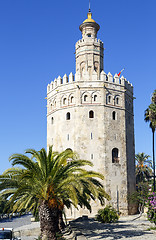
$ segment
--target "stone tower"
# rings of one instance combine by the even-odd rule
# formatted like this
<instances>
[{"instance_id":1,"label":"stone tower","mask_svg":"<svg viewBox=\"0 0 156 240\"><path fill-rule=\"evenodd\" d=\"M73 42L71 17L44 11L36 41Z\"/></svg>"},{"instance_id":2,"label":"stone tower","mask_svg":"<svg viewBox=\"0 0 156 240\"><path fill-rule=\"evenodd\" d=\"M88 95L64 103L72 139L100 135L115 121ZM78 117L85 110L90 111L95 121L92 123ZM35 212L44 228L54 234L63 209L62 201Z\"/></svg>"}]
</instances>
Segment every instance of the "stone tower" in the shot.
<instances>
[{"instance_id":1,"label":"stone tower","mask_svg":"<svg viewBox=\"0 0 156 240\"><path fill-rule=\"evenodd\" d=\"M97 38L97 33L100 27L92 18L91 12L89 10L88 17L80 26L80 30L82 33L82 38L76 44L76 50L75 54L76 60L76 70L75 77L71 72L69 76L65 74L63 78L59 77L47 85L47 147L53 144L53 149L60 152L68 148L70 148L78 153L80 158L92 161L94 165L94 171L100 172L105 176L104 185L107 192L111 197L111 204L124 214L132 213L133 209L127 201L127 196L135 190L135 158L134 135L133 97L133 86L122 76L120 79L117 73L113 77L111 73L105 74L103 67L103 42ZM79 212L75 210L71 213L74 218L82 215L87 214L87 210L81 208ZM92 215L95 215L100 206L99 202L92 203Z\"/></svg>"}]
</instances>

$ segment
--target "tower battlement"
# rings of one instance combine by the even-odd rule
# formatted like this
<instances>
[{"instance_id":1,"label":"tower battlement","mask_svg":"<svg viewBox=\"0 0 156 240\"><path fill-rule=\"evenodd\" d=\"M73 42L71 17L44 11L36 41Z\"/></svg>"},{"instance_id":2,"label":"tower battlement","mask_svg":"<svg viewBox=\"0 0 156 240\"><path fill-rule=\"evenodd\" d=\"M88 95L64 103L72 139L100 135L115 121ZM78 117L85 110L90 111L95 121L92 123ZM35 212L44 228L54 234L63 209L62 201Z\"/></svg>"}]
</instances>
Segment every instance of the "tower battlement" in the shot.
<instances>
[{"instance_id":1,"label":"tower battlement","mask_svg":"<svg viewBox=\"0 0 156 240\"><path fill-rule=\"evenodd\" d=\"M88 82L99 81L101 81L105 83L112 84L114 85L114 87L118 85L120 86L124 86L129 92L133 93L133 85L123 76L119 77L117 73L114 76L109 72L107 75L103 70L100 74L100 80L98 77L97 73L94 71L92 75L92 80L89 80L89 74L88 72L84 73L83 79L81 76L79 72L78 71L75 75L71 72L68 77L66 73L61 79L61 76L59 76L52 81L51 82L51 83L47 85L47 94L54 90L55 90L60 86L61 86L73 83L74 82L83 82L84 80L84 78L88 78Z\"/></svg>"},{"instance_id":2,"label":"tower battlement","mask_svg":"<svg viewBox=\"0 0 156 240\"><path fill-rule=\"evenodd\" d=\"M89 42L98 44L98 42L100 46L101 44L103 47L103 43L100 39L94 38L96 39L92 38L89 40ZM79 47L79 45L83 43L84 45L86 41L84 40L86 39L81 38L83 39L78 40L75 45L75 48Z\"/></svg>"}]
</instances>

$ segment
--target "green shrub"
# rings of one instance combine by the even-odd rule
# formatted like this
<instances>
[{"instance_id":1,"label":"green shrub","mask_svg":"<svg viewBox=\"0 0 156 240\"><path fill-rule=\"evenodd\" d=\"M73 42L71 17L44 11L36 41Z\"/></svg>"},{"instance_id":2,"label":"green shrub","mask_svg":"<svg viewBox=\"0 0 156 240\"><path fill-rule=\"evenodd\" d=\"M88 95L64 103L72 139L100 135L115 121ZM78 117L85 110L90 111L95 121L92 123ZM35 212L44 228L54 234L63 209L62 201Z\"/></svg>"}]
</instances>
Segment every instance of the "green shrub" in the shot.
<instances>
[{"instance_id":1,"label":"green shrub","mask_svg":"<svg viewBox=\"0 0 156 240\"><path fill-rule=\"evenodd\" d=\"M119 218L119 216L116 210L111 206L107 206L103 209L98 210L98 214L96 216L96 220L103 223L110 223L117 222Z\"/></svg>"}]
</instances>

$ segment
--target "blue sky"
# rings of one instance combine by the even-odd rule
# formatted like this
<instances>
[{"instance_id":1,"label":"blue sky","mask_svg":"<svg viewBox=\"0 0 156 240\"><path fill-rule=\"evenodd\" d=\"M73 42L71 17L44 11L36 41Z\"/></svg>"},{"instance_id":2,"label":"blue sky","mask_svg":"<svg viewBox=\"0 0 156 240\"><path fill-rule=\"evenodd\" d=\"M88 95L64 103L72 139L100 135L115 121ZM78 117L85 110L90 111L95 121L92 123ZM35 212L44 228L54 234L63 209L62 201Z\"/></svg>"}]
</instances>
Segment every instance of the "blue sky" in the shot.
<instances>
[{"instance_id":1,"label":"blue sky","mask_svg":"<svg viewBox=\"0 0 156 240\"><path fill-rule=\"evenodd\" d=\"M75 58L74 54L76 41L81 38L81 33L78 26L87 18L88 6L88 0L81 0L77 1L71 0L61 1L47 0L0 0L0 110L0 158L1 164L0 173L11 166L8 160L9 156L14 153L24 153L24 150L31 147L39 151L42 147L46 147L46 87L55 77L62 76L66 73L75 72ZM125 66L124 76L134 85L134 95L136 99L134 102L135 126L135 137L136 153L144 152L152 156L152 135L147 123L144 122L144 111L150 103L150 98L151 94L156 88L156 17L155 13L156 5L156 1L154 0L91 0L91 9L93 14L93 18L100 26L100 30L98 36L104 43L105 50L104 63L104 69L107 74L110 71L113 75Z\"/></svg>"}]
</instances>

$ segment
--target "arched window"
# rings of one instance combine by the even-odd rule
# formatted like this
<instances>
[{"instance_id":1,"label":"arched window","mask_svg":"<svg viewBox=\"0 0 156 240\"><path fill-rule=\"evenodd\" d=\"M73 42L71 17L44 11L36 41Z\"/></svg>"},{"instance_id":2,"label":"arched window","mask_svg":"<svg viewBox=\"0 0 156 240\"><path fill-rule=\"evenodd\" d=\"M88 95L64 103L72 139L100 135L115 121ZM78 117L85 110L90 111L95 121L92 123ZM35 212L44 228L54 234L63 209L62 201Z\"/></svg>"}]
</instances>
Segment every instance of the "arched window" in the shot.
<instances>
[{"instance_id":1,"label":"arched window","mask_svg":"<svg viewBox=\"0 0 156 240\"><path fill-rule=\"evenodd\" d=\"M91 110L89 113L89 118L94 118L94 112Z\"/></svg>"},{"instance_id":2,"label":"arched window","mask_svg":"<svg viewBox=\"0 0 156 240\"><path fill-rule=\"evenodd\" d=\"M66 115L66 120L70 120L70 113L69 111Z\"/></svg>"},{"instance_id":3,"label":"arched window","mask_svg":"<svg viewBox=\"0 0 156 240\"><path fill-rule=\"evenodd\" d=\"M108 96L108 103L111 103L111 96Z\"/></svg>"},{"instance_id":4,"label":"arched window","mask_svg":"<svg viewBox=\"0 0 156 240\"><path fill-rule=\"evenodd\" d=\"M94 102L97 101L97 95L94 95Z\"/></svg>"},{"instance_id":5,"label":"arched window","mask_svg":"<svg viewBox=\"0 0 156 240\"><path fill-rule=\"evenodd\" d=\"M52 102L50 105L50 110L52 110Z\"/></svg>"},{"instance_id":6,"label":"arched window","mask_svg":"<svg viewBox=\"0 0 156 240\"><path fill-rule=\"evenodd\" d=\"M51 120L51 124L55 123L54 122L54 118L52 116Z\"/></svg>"},{"instance_id":7,"label":"arched window","mask_svg":"<svg viewBox=\"0 0 156 240\"><path fill-rule=\"evenodd\" d=\"M84 101L86 102L88 97L86 94L84 97Z\"/></svg>"},{"instance_id":8,"label":"arched window","mask_svg":"<svg viewBox=\"0 0 156 240\"><path fill-rule=\"evenodd\" d=\"M119 150L117 148L113 148L112 151L112 163L119 163Z\"/></svg>"},{"instance_id":9,"label":"arched window","mask_svg":"<svg viewBox=\"0 0 156 240\"><path fill-rule=\"evenodd\" d=\"M114 110L112 113L112 119L115 120L116 120L116 112Z\"/></svg>"},{"instance_id":10,"label":"arched window","mask_svg":"<svg viewBox=\"0 0 156 240\"><path fill-rule=\"evenodd\" d=\"M67 102L67 99L65 97L63 100L63 101L64 106Z\"/></svg>"},{"instance_id":11,"label":"arched window","mask_svg":"<svg viewBox=\"0 0 156 240\"><path fill-rule=\"evenodd\" d=\"M117 106L119 103L119 98L117 96L116 101Z\"/></svg>"},{"instance_id":12,"label":"arched window","mask_svg":"<svg viewBox=\"0 0 156 240\"><path fill-rule=\"evenodd\" d=\"M72 95L71 97L71 103L75 102L74 101L74 97Z\"/></svg>"}]
</instances>

